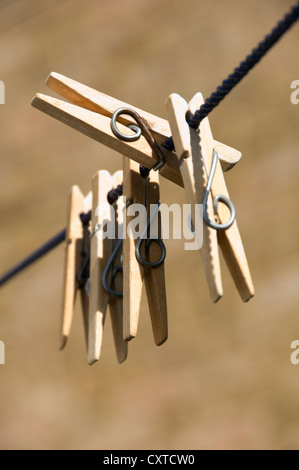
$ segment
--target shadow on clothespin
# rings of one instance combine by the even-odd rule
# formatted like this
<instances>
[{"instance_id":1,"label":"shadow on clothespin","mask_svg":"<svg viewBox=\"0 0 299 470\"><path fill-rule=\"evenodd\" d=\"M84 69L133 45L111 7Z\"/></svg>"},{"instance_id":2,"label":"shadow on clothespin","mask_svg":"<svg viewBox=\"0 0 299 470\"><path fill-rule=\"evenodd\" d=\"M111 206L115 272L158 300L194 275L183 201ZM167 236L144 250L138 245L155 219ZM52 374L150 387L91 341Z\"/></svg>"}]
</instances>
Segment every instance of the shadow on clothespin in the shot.
<instances>
[{"instance_id":1,"label":"shadow on clothespin","mask_svg":"<svg viewBox=\"0 0 299 470\"><path fill-rule=\"evenodd\" d=\"M64 348L67 342L70 332L73 318L76 296L79 289L80 293L86 342L87 344L88 330L88 305L87 294L85 290L85 282L83 282L84 272L88 269L89 255L89 234L88 223L82 223L81 216L88 213L91 209L91 192L85 198L78 186L73 186L70 191L68 207L67 228L66 237L65 258L63 302L60 345L60 349Z\"/></svg>"},{"instance_id":2,"label":"shadow on clothespin","mask_svg":"<svg viewBox=\"0 0 299 470\"><path fill-rule=\"evenodd\" d=\"M236 286L243 301L247 303L254 295L254 288L243 245L235 217L234 207L229 198L222 170L218 160L218 155L212 135L208 118L203 119L197 132L188 125L186 118L188 111L195 112L204 102L202 95L198 92L189 104L181 97L176 94L171 95L167 101L166 106L175 146L180 163L180 168L188 202L193 205L198 204L203 204L204 223L203 228L203 243L201 251L206 276L212 298L215 303L222 297L223 293L217 239L221 247L226 262Z\"/></svg>"},{"instance_id":3,"label":"shadow on clothespin","mask_svg":"<svg viewBox=\"0 0 299 470\"><path fill-rule=\"evenodd\" d=\"M114 340L118 361L120 364L126 360L128 352L128 343L123 338L123 278L122 255L122 242L125 205L124 199L121 195L113 205L114 209L115 219L114 223L115 229L115 237L112 242L112 249L115 254L113 260L112 271L109 270L107 279L114 293L110 292L109 301L109 306ZM123 178L123 172L122 170L115 173L112 178L112 188L117 188L122 184Z\"/></svg>"}]
</instances>

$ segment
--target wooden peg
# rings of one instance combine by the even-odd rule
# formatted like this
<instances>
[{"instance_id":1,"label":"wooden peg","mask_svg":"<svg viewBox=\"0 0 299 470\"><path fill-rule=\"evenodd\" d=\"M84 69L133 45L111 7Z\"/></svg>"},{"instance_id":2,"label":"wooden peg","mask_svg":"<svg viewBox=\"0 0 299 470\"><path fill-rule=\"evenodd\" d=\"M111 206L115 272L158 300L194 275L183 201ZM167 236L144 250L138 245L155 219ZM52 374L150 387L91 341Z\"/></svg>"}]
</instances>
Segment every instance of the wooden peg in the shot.
<instances>
[{"instance_id":1,"label":"wooden peg","mask_svg":"<svg viewBox=\"0 0 299 470\"><path fill-rule=\"evenodd\" d=\"M53 72L47 79L47 85L52 89L75 104L71 104L39 93L32 99L32 106L62 122L89 137L96 140L141 164L152 169L158 162L157 156L148 144L143 136L136 142L124 142L116 138L111 129L111 116L118 109L122 107L130 107L139 113L148 123L157 142L162 145L170 134L169 125L167 121L88 87L67 77ZM160 175L183 187L178 160L174 153L164 148L163 152L166 164L160 171ZM215 141L214 144L225 171L230 169L241 159L241 153L230 147ZM132 123L132 118L125 116L120 116L119 130L125 133L129 131L127 125Z\"/></svg>"},{"instance_id":2,"label":"wooden peg","mask_svg":"<svg viewBox=\"0 0 299 470\"><path fill-rule=\"evenodd\" d=\"M195 228L195 205L200 205L203 201L204 192L207 181L207 175L205 167L198 133L187 124L186 117L188 110L188 104L183 98L176 94L172 94L168 99L166 105L171 129L178 157L180 160L180 167L188 202L193 209L192 216L193 225ZM220 265L217 236L217 232L203 223L203 241L201 250L201 254L207 281L212 299L216 303L223 295ZM213 210L211 198L209 198L208 205L208 213L213 217Z\"/></svg>"},{"instance_id":3,"label":"wooden peg","mask_svg":"<svg viewBox=\"0 0 299 470\"><path fill-rule=\"evenodd\" d=\"M223 255L241 298L244 302L248 302L255 294L254 287L240 233L237 224L236 220L233 225L227 230L223 231L218 231L218 236L219 242ZM212 162L212 158L214 147L214 143L208 117L201 122L199 130L201 151L205 163L207 174L209 174ZM213 199L217 194L221 194L229 199L229 196L221 166L218 162L212 186L212 193ZM191 101L190 106L191 113L205 102L201 93L197 93ZM218 215L221 222L224 223L229 219L229 213L227 207L223 204L219 204Z\"/></svg>"},{"instance_id":4,"label":"wooden peg","mask_svg":"<svg viewBox=\"0 0 299 470\"><path fill-rule=\"evenodd\" d=\"M153 168L159 161L157 155L151 148L143 136L138 140L134 142L125 142L116 138L111 129L111 119L107 117L72 104L47 96L38 93L32 102L34 107L55 118L87 136L103 144L121 154L149 168ZM163 149L163 154L166 160L166 164L161 170L161 175L181 186L183 185L179 170L177 158L174 153L166 149ZM122 124L118 124L119 130L124 133L130 133L130 130Z\"/></svg>"},{"instance_id":5,"label":"wooden peg","mask_svg":"<svg viewBox=\"0 0 299 470\"><path fill-rule=\"evenodd\" d=\"M77 280L77 276L82 264L82 255L84 231L80 217L81 213L88 213L91 209L91 192L85 199L78 186L73 186L69 194L67 228L65 258L64 287L63 305L61 331L60 349L64 348L70 333L73 318L76 296L79 286ZM80 289L80 294L82 306L83 320L86 342L87 340L87 321L88 311L86 299L86 294L84 289Z\"/></svg>"},{"instance_id":6,"label":"wooden peg","mask_svg":"<svg viewBox=\"0 0 299 470\"><path fill-rule=\"evenodd\" d=\"M64 348L67 342L70 332L73 318L76 293L78 289L76 278L77 273L80 268L83 230L80 215L84 210L84 197L78 186L72 186L69 196L66 239L65 258L64 281L64 290L62 316L60 339L60 349Z\"/></svg>"},{"instance_id":7,"label":"wooden peg","mask_svg":"<svg viewBox=\"0 0 299 470\"><path fill-rule=\"evenodd\" d=\"M72 103L81 107L110 118L115 111L120 108L127 107L132 108L138 112L147 122L152 131L153 135L159 144L163 145L166 137L170 135L170 129L168 121L160 118L147 112L116 99L58 73L52 72L48 77L45 84L51 89ZM215 148L218 152L222 167L224 171L228 171L240 160L242 156L240 152L220 142L214 141ZM129 116L121 116L119 121L126 126L135 121Z\"/></svg>"},{"instance_id":8,"label":"wooden peg","mask_svg":"<svg viewBox=\"0 0 299 470\"><path fill-rule=\"evenodd\" d=\"M167 305L165 279L165 272L164 263L156 269L144 268L144 278L152 326L154 339L157 346L161 345L168 339ZM159 172L152 171L145 183L147 195L147 207L148 219L150 216L150 212L151 206L156 205L160 202ZM148 261L153 262L157 261L161 255L161 248L154 241L150 246L148 257ZM158 231L157 235L161 238L162 234L161 225L161 215L159 211L158 216Z\"/></svg>"},{"instance_id":9,"label":"wooden peg","mask_svg":"<svg viewBox=\"0 0 299 470\"><path fill-rule=\"evenodd\" d=\"M164 142L165 138L169 133L169 125L167 121L135 107L129 104L109 96L69 78L55 72L52 72L48 77L46 81L47 87L51 89L72 103L86 109L110 118L115 111L120 108L132 108L138 112L147 122L151 129L156 140L161 144ZM121 116L119 121L126 126L135 122L130 116Z\"/></svg>"},{"instance_id":10,"label":"wooden peg","mask_svg":"<svg viewBox=\"0 0 299 470\"><path fill-rule=\"evenodd\" d=\"M88 363L91 365L97 361L100 357L103 335L103 330L109 297L102 285L102 276L106 265L112 253L112 240L108 237L104 238L102 235L103 230L106 230L106 224L111 222L111 207L107 200L107 194L110 190L112 186L112 181L111 176L108 172L103 170L96 173L92 181L93 206L92 209L92 236L90 245L90 276L89 299L89 324L88 347ZM96 228L97 232L93 232Z\"/></svg>"},{"instance_id":11,"label":"wooden peg","mask_svg":"<svg viewBox=\"0 0 299 470\"><path fill-rule=\"evenodd\" d=\"M119 297L110 296L109 300L109 304L114 340L118 362L121 363L126 360L128 352L128 343L123 338L123 299ZM113 241L113 250L115 247L119 238L123 236L123 226L125 205L123 196L120 196L114 206L116 214L115 221L115 233L116 237ZM116 276L116 277L111 288L117 292L121 292L123 289L123 279L121 274ZM112 176L113 188L115 188L123 182L123 171L118 171ZM122 254L120 249L115 259L115 266L122 266Z\"/></svg>"},{"instance_id":12,"label":"wooden peg","mask_svg":"<svg viewBox=\"0 0 299 470\"><path fill-rule=\"evenodd\" d=\"M123 299L124 331L124 339L128 341L134 338L137 333L140 308L141 304L142 288L143 281L142 278L142 268L136 258L135 252L136 248L136 241L128 230L128 226L133 219L133 217L129 215L127 210L126 220L124 224L123 257ZM123 193L126 202L131 201L135 204L144 204L144 181L139 172L139 165L125 156L123 159Z\"/></svg>"}]
</instances>

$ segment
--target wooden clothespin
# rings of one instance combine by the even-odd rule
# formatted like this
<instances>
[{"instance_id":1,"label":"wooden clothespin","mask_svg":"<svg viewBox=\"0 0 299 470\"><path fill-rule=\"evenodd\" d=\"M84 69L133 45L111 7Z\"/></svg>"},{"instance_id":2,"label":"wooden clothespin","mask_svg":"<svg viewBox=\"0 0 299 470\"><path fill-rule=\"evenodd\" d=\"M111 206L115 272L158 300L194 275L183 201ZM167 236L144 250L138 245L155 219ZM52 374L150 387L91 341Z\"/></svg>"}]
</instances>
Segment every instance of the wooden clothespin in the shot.
<instances>
[{"instance_id":1,"label":"wooden clothespin","mask_svg":"<svg viewBox=\"0 0 299 470\"><path fill-rule=\"evenodd\" d=\"M143 274L142 267L136 259L136 241L132 234L128 233L128 225L132 222L133 218L127 212L124 226L123 255L123 300L124 322L124 330L123 335L125 340L130 340L136 336L138 327L139 315L141 303L143 279L142 278ZM144 181L139 172L139 164L125 157L123 159L123 194L127 202L131 201L135 204L144 204Z\"/></svg>"},{"instance_id":2,"label":"wooden clothespin","mask_svg":"<svg viewBox=\"0 0 299 470\"><path fill-rule=\"evenodd\" d=\"M159 345L163 344L167 339L168 334L167 317L167 307L165 282L164 263L154 269L144 266L137 260L136 253L138 242L128 228L133 219L128 211L125 224L126 236L124 239L123 258L123 269L124 295L123 299L124 319L124 339L129 340L133 339L137 333L141 300L143 280L144 279L148 301L155 343ZM123 193L127 201L137 204L146 205L147 214L151 205L156 205L159 201L159 178L158 173L151 174L145 181L139 172L139 165L133 161L124 157L123 164L124 172ZM149 262L155 262L161 255L161 250L153 242L149 247L147 258ZM158 236L161 236L161 222L159 218ZM149 221L144 221L146 226Z\"/></svg>"},{"instance_id":3,"label":"wooden clothespin","mask_svg":"<svg viewBox=\"0 0 299 470\"><path fill-rule=\"evenodd\" d=\"M143 135L136 141L127 142L117 138L111 128L111 118L118 109L128 106L146 120L158 144L162 145L171 133L169 125L167 121L108 96L73 80L56 73L51 73L46 82L50 88L69 100L72 104L45 95L37 94L31 104L38 109L111 148L125 156L151 169L159 163L159 159L156 153L149 145ZM218 234L218 238L225 258L233 278L243 300L247 301L255 294L245 254L236 222L230 229ZM201 122L200 133L206 136L209 147L216 149L221 165L217 164L212 190L213 196L218 189L223 189L222 194L227 194L223 174L221 170L226 171L232 168L241 158L240 152L214 140L211 133L208 119ZM175 153L163 148L165 164L160 171L161 175L180 186L184 186L180 168L180 160ZM209 283L215 301L222 296L222 287L218 276ZM119 130L125 134L128 130L127 126L135 122L129 115L121 115L119 119ZM227 209L220 203L219 208L219 219L226 222ZM217 267L216 254L213 259ZM210 169L209 165L205 162L206 167ZM202 97L198 101L203 102Z\"/></svg>"},{"instance_id":4,"label":"wooden clothespin","mask_svg":"<svg viewBox=\"0 0 299 470\"><path fill-rule=\"evenodd\" d=\"M142 135L136 142L125 142L117 139L111 129L111 117L119 108L128 107L138 112L147 122L157 142L162 145L171 133L169 125L167 121L102 93L64 76L53 72L46 81L47 86L71 102L70 103L38 93L31 102L34 107L68 125L78 131L115 150L121 154L151 169L158 163L158 158ZM178 160L173 152L163 149L166 165L159 171L162 176L181 186L183 186ZM241 158L241 152L214 140L214 145L219 155L222 167L226 171L232 168ZM119 117L119 129L126 134L128 125L135 122L130 116L124 115Z\"/></svg>"},{"instance_id":5,"label":"wooden clothespin","mask_svg":"<svg viewBox=\"0 0 299 470\"><path fill-rule=\"evenodd\" d=\"M109 304L114 340L118 362L121 363L126 360L128 352L128 343L123 338L123 296L117 296L109 295ZM123 236L123 229L125 205L124 197L120 196L115 204L115 238L112 242L112 248L114 252L117 248L119 241ZM123 291L122 260L122 250L118 248L114 261L114 267L116 271L113 281L111 284L112 289L119 293ZM123 183L123 172L122 170L115 173L112 178L112 189L116 188Z\"/></svg>"},{"instance_id":6,"label":"wooden clothespin","mask_svg":"<svg viewBox=\"0 0 299 470\"><path fill-rule=\"evenodd\" d=\"M78 186L73 186L70 191L68 207L67 228L65 255L64 288L62 316L61 330L60 349L64 348L70 333L73 318L76 295L79 289L82 304L83 318L86 342L88 334L88 309L87 294L83 286L80 287L78 277L83 266L84 261L87 259L89 250L88 241L85 237L88 237L88 230L84 229L80 216L88 213L91 209L91 192L85 198Z\"/></svg>"},{"instance_id":7,"label":"wooden clothespin","mask_svg":"<svg viewBox=\"0 0 299 470\"><path fill-rule=\"evenodd\" d=\"M165 272L164 262L156 268L148 268L144 267L143 273L151 320L154 339L157 346L161 345L167 340L168 336L167 303L166 293ZM145 187L148 217L150 219L160 201L159 171L152 171L149 175L145 182ZM150 263L154 263L161 258L163 245L161 245L162 239L162 224L160 211L157 214L157 233L153 236L157 236L160 243L153 242L148 249L147 258Z\"/></svg>"},{"instance_id":8,"label":"wooden clothespin","mask_svg":"<svg viewBox=\"0 0 299 470\"><path fill-rule=\"evenodd\" d=\"M180 161L180 167L188 201L192 204L203 204L205 191L211 170L215 146L208 118L203 120L198 131L190 128L186 120L187 111L195 112L204 102L202 95L198 93L190 102L189 107L185 100L176 94L171 95L167 101L166 106L177 154ZM220 269L219 255L217 245L217 237L227 264L237 288L243 301L248 302L254 295L254 288L243 245L236 220L227 230L216 230L204 223L203 244L201 252L206 275L212 298L215 302L221 298L223 292ZM229 201L229 196L220 164L217 163L211 189L213 199L219 194L223 196ZM227 208L222 204L218 205L218 216L222 224L226 223L230 215ZM209 221L215 220L215 216L211 197L209 197L206 210Z\"/></svg>"},{"instance_id":9,"label":"wooden clothespin","mask_svg":"<svg viewBox=\"0 0 299 470\"><path fill-rule=\"evenodd\" d=\"M112 177L107 171L103 170L96 173L92 181L93 206L92 209L92 227L90 255L90 272L89 295L89 331L88 354L88 362L90 365L99 360L101 351L104 326L107 308L109 303L110 308L114 339L118 361L122 362L126 359L127 353L127 344L123 341L122 336L123 325L122 318L122 307L121 303L113 301L103 286L102 279L106 267L112 254L114 240L108 236L103 236L108 226L115 223L112 206L108 203L107 196L109 192L115 185L119 184L122 178L122 172L118 172Z\"/></svg>"}]
</instances>

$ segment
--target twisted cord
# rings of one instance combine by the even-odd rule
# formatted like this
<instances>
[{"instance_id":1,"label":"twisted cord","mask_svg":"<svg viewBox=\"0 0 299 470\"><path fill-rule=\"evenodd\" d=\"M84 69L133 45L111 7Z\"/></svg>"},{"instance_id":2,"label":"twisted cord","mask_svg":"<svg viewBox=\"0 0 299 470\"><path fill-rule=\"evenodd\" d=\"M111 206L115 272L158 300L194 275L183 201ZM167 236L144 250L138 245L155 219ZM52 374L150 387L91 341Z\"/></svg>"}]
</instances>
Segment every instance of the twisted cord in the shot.
<instances>
[{"instance_id":1,"label":"twisted cord","mask_svg":"<svg viewBox=\"0 0 299 470\"><path fill-rule=\"evenodd\" d=\"M193 114L189 113L187 116L187 121L190 127L197 129L203 119L207 117L223 100L249 73L261 60L267 53L281 38L292 26L299 19L299 2L284 16L272 30L245 59L240 64L222 83L211 95L201 107ZM174 150L174 145L172 137L170 137L164 142L164 147L172 151Z\"/></svg>"}]
</instances>

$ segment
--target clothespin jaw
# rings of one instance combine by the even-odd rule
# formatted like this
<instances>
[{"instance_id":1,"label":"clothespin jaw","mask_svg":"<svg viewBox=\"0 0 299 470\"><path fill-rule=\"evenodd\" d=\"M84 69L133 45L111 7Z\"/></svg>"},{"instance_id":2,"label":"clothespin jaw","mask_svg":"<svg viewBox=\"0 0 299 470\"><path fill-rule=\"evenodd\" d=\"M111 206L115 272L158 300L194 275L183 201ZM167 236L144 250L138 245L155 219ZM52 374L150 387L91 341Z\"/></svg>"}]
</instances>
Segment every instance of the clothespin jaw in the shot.
<instances>
[{"instance_id":1,"label":"clothespin jaw","mask_svg":"<svg viewBox=\"0 0 299 470\"><path fill-rule=\"evenodd\" d=\"M78 279L78 275L82 266L83 230L83 226L80 217L81 214L91 210L91 196L90 194L85 198L78 186L73 186L70 192L68 206L67 231L66 239L65 256L64 285L63 305L62 314L60 349L64 348L70 333L73 318L76 295L79 288ZM88 313L85 294L80 288L84 324L85 330L85 338L87 335L87 320Z\"/></svg>"},{"instance_id":2,"label":"clothespin jaw","mask_svg":"<svg viewBox=\"0 0 299 470\"><path fill-rule=\"evenodd\" d=\"M212 165L213 153L215 149L214 142L208 118L203 119L197 133L186 124L186 113L188 109L185 101L177 95L170 95L166 105L177 151L181 164L181 171L185 186L187 197L191 204L203 204L203 191ZM217 232L204 224L204 236L202 254L206 274L213 300L217 300L216 285L221 286L219 257L216 246L216 232L227 264L237 288L243 301L247 302L254 294L254 289L244 249L236 221L226 230ZM213 180L211 192L214 199L219 193L229 201L229 196L220 164L218 162ZM204 102L202 95L198 92L189 104L189 110L194 113ZM227 207L219 203L218 216L222 225L226 222L229 216ZM211 203L208 199L207 212L211 221L215 217ZM208 260L212 260L217 269L212 269L212 264L206 261L204 255L205 250L208 255Z\"/></svg>"},{"instance_id":3,"label":"clothespin jaw","mask_svg":"<svg viewBox=\"0 0 299 470\"><path fill-rule=\"evenodd\" d=\"M135 142L124 142L117 139L111 130L111 117L116 110L123 107L130 107L139 113L148 123L157 142L162 145L170 134L170 129L167 121L95 90L75 81L56 73L51 73L47 80L47 85L62 96L69 100L72 104L41 94L37 94L31 104L36 108L70 126L89 137L94 139L141 164L152 169L158 162L157 157L148 144L143 136ZM174 153L164 148L163 152L166 163L160 172L162 176L183 187L178 161ZM228 170L240 160L241 153L225 145L215 141L215 148L217 149L224 169ZM127 125L132 123L132 119L128 116L121 116L119 126L121 131L127 133Z\"/></svg>"}]
</instances>

